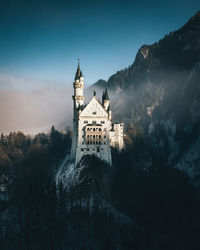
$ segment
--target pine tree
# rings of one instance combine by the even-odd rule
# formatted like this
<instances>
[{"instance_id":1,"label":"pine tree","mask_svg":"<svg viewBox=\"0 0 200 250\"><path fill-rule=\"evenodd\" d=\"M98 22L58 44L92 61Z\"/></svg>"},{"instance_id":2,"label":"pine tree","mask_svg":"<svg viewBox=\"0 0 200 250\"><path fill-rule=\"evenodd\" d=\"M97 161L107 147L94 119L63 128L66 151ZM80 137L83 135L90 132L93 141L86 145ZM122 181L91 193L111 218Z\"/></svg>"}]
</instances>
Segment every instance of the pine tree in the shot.
<instances>
[{"instance_id":1,"label":"pine tree","mask_svg":"<svg viewBox=\"0 0 200 250\"><path fill-rule=\"evenodd\" d=\"M7 142L6 138L3 133L1 135L0 142L2 146L7 146Z\"/></svg>"}]
</instances>

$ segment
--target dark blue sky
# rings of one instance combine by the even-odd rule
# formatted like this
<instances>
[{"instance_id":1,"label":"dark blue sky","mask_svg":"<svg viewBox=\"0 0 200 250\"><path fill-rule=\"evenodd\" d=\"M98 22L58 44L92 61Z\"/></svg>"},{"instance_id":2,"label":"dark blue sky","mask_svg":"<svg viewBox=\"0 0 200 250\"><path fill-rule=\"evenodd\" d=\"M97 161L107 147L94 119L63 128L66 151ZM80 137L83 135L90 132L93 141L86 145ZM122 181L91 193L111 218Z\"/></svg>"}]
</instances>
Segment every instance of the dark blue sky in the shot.
<instances>
[{"instance_id":1,"label":"dark blue sky","mask_svg":"<svg viewBox=\"0 0 200 250\"><path fill-rule=\"evenodd\" d=\"M72 84L77 63L77 58L81 58L81 65L85 78L86 84L90 84L101 78L106 79L118 70L127 67L132 63L139 48L144 44L150 44L156 42L166 34L181 27L184 23L200 9L200 5L199 1L189 0L157 1L159 0L131 1L83 1L77 0L72 2L59 0L55 1L12 1L6 0L1 2L0 9L0 75L5 74L48 82L53 84L62 82L68 84Z\"/></svg>"}]
</instances>

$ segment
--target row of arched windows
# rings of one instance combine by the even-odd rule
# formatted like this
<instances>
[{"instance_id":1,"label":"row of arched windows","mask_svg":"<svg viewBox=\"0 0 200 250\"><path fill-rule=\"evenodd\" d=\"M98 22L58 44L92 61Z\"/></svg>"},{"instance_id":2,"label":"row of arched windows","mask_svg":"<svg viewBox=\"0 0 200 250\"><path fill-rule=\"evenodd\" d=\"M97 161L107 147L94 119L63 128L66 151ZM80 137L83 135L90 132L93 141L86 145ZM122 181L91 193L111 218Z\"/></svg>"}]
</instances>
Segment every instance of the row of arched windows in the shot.
<instances>
[{"instance_id":1,"label":"row of arched windows","mask_svg":"<svg viewBox=\"0 0 200 250\"><path fill-rule=\"evenodd\" d=\"M87 141L86 144L89 145L89 144L92 145L90 144L102 145L102 144L106 145L106 142L101 143L103 142L99 141L96 141L94 140L92 141ZM83 140L82 145L84 145L85 144Z\"/></svg>"},{"instance_id":2,"label":"row of arched windows","mask_svg":"<svg viewBox=\"0 0 200 250\"><path fill-rule=\"evenodd\" d=\"M101 135L87 135L87 138L100 139L102 138Z\"/></svg>"},{"instance_id":3,"label":"row of arched windows","mask_svg":"<svg viewBox=\"0 0 200 250\"><path fill-rule=\"evenodd\" d=\"M102 131L102 129L100 128L87 128L87 131Z\"/></svg>"}]
</instances>

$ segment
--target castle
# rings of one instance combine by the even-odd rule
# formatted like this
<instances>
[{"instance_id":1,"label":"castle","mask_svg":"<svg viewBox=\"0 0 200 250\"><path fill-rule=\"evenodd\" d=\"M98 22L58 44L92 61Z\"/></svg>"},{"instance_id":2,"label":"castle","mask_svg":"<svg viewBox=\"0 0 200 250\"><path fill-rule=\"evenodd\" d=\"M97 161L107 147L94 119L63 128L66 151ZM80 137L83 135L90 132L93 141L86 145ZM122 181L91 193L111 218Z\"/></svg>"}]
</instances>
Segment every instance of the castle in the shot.
<instances>
[{"instance_id":1,"label":"castle","mask_svg":"<svg viewBox=\"0 0 200 250\"><path fill-rule=\"evenodd\" d=\"M82 72L80 69L80 65L78 61L78 66L75 77L73 85L74 90L73 101L73 130L72 137L71 156L71 160L75 161L75 165L81 160L82 156L89 154L90 155L94 154L95 155L109 164L112 165L111 150L111 146L116 147L119 151L124 147L123 134L123 123L111 123L111 117L110 102L107 89L107 87L103 93L102 98L102 103L96 98L96 94L94 90L94 95L90 102L86 105L84 102L85 98L83 94L84 84L84 80Z\"/></svg>"}]
</instances>

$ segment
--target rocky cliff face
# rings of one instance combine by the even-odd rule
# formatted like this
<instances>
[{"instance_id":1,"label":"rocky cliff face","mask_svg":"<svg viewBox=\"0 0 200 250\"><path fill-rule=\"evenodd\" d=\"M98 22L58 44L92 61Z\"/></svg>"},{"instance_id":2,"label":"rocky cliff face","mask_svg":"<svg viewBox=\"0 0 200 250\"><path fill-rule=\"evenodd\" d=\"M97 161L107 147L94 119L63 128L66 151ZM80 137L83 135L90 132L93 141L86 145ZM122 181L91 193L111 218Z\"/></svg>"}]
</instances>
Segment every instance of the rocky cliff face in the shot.
<instances>
[{"instance_id":1,"label":"rocky cliff face","mask_svg":"<svg viewBox=\"0 0 200 250\"><path fill-rule=\"evenodd\" d=\"M155 43L152 45L143 45L138 52L135 59L134 63L127 69L118 72L114 75L110 77L108 81L108 85L110 88L126 90L126 88L132 86L136 87L148 81L152 81L153 82L158 81L162 81L164 77L169 77L169 73L174 74L174 72L181 73L186 71L190 71L194 68L195 64L199 62L200 56L200 12L199 12L193 17L180 29L167 35L157 43Z\"/></svg>"},{"instance_id":2,"label":"rocky cliff face","mask_svg":"<svg viewBox=\"0 0 200 250\"><path fill-rule=\"evenodd\" d=\"M113 92L112 105L113 115L115 119L123 120L126 123L132 122L137 126L142 126L145 136L150 137L157 151L166 163L184 170L188 174L194 179L198 179L200 172L200 146L196 146L200 144L200 50L200 11L195 16L190 19L182 28L167 35L158 42L151 45L143 45L139 50L133 63L130 67L120 71L110 77L107 83L109 90Z\"/></svg>"}]
</instances>

